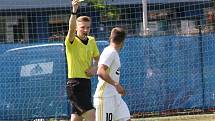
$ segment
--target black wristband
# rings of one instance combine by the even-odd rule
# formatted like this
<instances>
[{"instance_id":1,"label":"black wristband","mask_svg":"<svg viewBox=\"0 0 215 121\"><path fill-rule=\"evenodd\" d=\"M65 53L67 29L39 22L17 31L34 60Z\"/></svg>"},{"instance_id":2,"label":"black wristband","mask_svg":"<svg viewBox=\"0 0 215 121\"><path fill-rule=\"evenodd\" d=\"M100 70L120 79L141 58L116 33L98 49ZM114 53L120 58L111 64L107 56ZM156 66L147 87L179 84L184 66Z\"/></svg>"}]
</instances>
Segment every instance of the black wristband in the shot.
<instances>
[{"instance_id":1,"label":"black wristband","mask_svg":"<svg viewBox=\"0 0 215 121\"><path fill-rule=\"evenodd\" d=\"M72 15L77 15L77 13L71 12Z\"/></svg>"}]
</instances>

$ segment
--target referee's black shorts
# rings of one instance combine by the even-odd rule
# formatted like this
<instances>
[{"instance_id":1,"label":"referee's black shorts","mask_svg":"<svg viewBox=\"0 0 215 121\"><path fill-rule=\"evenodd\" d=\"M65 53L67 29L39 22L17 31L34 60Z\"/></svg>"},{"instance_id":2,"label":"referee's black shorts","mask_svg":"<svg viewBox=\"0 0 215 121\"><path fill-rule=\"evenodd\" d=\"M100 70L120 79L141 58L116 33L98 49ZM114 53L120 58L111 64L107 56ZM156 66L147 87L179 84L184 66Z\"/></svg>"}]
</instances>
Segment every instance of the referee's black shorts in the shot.
<instances>
[{"instance_id":1,"label":"referee's black shorts","mask_svg":"<svg viewBox=\"0 0 215 121\"><path fill-rule=\"evenodd\" d=\"M72 105L72 114L77 114L81 116L81 115L89 110L94 109L92 102L91 95L91 81L90 79L78 78L72 78L68 80L67 85L67 94L70 101Z\"/></svg>"}]
</instances>

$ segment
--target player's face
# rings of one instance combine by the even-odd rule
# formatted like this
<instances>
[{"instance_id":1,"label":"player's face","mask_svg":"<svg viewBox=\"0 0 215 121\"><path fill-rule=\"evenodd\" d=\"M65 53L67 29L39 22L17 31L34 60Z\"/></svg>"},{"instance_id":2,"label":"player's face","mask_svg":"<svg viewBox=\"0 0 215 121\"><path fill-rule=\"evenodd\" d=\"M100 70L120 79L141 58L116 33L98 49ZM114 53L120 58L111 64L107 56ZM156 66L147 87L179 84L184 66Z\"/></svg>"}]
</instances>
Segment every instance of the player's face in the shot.
<instances>
[{"instance_id":1,"label":"player's face","mask_svg":"<svg viewBox=\"0 0 215 121\"><path fill-rule=\"evenodd\" d=\"M77 29L77 34L80 38L84 38L85 37L89 34L90 30L90 22L77 22L77 26L76 31Z\"/></svg>"}]
</instances>

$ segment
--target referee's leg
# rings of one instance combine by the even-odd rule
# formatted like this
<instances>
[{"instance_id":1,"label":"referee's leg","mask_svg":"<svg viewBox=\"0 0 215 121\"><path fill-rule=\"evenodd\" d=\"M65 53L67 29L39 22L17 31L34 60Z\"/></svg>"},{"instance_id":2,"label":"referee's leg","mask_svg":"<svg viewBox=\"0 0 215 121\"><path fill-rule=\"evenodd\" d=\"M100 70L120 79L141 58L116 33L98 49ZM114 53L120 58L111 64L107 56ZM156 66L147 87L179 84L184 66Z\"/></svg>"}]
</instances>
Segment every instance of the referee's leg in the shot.
<instances>
[{"instance_id":1,"label":"referee's leg","mask_svg":"<svg viewBox=\"0 0 215 121\"><path fill-rule=\"evenodd\" d=\"M83 118L77 114L71 114L71 119L70 117L71 121L83 121Z\"/></svg>"},{"instance_id":2,"label":"referee's leg","mask_svg":"<svg viewBox=\"0 0 215 121\"><path fill-rule=\"evenodd\" d=\"M86 119L88 120L86 121L95 121L95 109L90 109L92 110L89 110L83 114L81 115Z\"/></svg>"}]
</instances>

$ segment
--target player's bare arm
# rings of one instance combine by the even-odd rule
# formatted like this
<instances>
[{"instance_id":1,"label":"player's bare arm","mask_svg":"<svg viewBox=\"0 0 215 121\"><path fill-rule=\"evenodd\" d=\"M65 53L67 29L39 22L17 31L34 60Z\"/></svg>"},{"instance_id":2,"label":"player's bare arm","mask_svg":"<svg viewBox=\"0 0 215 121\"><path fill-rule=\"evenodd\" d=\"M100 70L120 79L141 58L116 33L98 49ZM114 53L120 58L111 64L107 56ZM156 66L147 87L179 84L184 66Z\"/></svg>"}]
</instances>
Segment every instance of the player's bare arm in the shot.
<instances>
[{"instance_id":1,"label":"player's bare arm","mask_svg":"<svg viewBox=\"0 0 215 121\"><path fill-rule=\"evenodd\" d=\"M80 2L79 0L72 0L72 11L69 21L69 28L67 36L68 36L70 41L71 43L74 39L76 30L76 23L77 15L76 17L78 6L79 8Z\"/></svg>"},{"instance_id":2,"label":"player's bare arm","mask_svg":"<svg viewBox=\"0 0 215 121\"><path fill-rule=\"evenodd\" d=\"M107 72L108 66L107 66L103 64L99 66L97 72L98 76L108 83L114 86L120 95L121 94L123 97L125 95L125 91L123 87L117 82L112 79Z\"/></svg>"}]
</instances>

